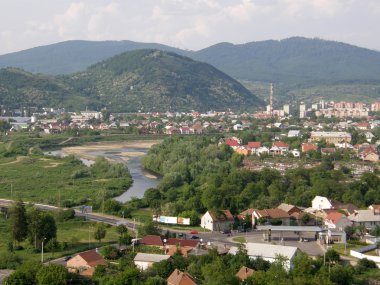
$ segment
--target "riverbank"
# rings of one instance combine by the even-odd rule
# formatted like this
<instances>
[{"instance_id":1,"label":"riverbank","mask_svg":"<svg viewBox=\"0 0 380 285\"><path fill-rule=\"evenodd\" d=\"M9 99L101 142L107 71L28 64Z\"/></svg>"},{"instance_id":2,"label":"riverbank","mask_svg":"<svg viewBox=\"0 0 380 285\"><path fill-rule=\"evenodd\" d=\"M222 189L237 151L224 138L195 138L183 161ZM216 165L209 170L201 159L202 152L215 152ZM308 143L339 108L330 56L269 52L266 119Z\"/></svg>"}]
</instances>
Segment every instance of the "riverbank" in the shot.
<instances>
[{"instance_id":1,"label":"riverbank","mask_svg":"<svg viewBox=\"0 0 380 285\"><path fill-rule=\"evenodd\" d=\"M114 142L101 142L88 144L80 146L66 147L62 148L62 150L65 154L72 155L76 155L81 156L87 154L85 153L101 150L111 150L129 148L137 148L148 149L152 147L153 145L158 144L162 142L162 140L135 140L137 141ZM144 152L122 152L122 157L127 157L131 156L132 157L141 156L145 154Z\"/></svg>"}]
</instances>

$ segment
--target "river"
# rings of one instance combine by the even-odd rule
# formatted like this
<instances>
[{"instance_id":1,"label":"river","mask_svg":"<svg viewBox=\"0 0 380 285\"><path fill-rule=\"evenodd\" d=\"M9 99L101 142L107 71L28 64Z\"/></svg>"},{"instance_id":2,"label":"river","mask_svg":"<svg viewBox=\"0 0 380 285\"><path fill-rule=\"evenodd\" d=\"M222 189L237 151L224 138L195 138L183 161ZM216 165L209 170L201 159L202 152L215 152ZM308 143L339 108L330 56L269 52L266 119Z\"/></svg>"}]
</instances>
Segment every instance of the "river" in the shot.
<instances>
[{"instance_id":1,"label":"river","mask_svg":"<svg viewBox=\"0 0 380 285\"><path fill-rule=\"evenodd\" d=\"M115 197L115 200L122 202L128 201L134 197L138 198L142 198L146 190L150 188L155 188L159 182L159 178L156 177L147 171L142 168L141 161L142 155L132 155L138 153L142 153L146 154L149 149L148 148L126 147L121 148L109 149L101 150L103 149L98 149L94 151L90 151L83 153L87 157L105 157L114 161L125 164L128 168L133 179L133 183L131 187L121 195L119 197ZM61 149L56 151L52 151L46 154L49 154L59 156L67 156ZM95 162L89 159L79 157L85 165L89 166ZM125 160L126 155L129 159ZM132 154L129 157L128 153Z\"/></svg>"}]
</instances>

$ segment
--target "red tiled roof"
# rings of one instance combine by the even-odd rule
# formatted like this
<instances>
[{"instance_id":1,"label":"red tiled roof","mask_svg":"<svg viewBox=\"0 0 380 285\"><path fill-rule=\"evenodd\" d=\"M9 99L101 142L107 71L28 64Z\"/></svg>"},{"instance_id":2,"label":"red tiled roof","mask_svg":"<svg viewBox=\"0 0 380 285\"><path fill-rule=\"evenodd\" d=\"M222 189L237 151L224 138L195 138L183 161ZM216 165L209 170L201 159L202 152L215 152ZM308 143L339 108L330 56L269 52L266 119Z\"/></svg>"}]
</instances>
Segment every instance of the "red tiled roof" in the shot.
<instances>
[{"instance_id":1,"label":"red tiled roof","mask_svg":"<svg viewBox=\"0 0 380 285\"><path fill-rule=\"evenodd\" d=\"M168 276L167 283L169 285L196 285L196 283L192 276L189 274L185 272L183 272L177 269L175 269L169 277Z\"/></svg>"},{"instance_id":2,"label":"red tiled roof","mask_svg":"<svg viewBox=\"0 0 380 285\"><path fill-rule=\"evenodd\" d=\"M328 220L329 220L334 224L336 224L344 215L338 212L335 211L333 212L328 213L325 219Z\"/></svg>"},{"instance_id":3,"label":"red tiled roof","mask_svg":"<svg viewBox=\"0 0 380 285\"><path fill-rule=\"evenodd\" d=\"M230 211L228 210L222 210L220 211L209 211L210 216L212 217L213 221L234 221L234 219Z\"/></svg>"},{"instance_id":4,"label":"red tiled roof","mask_svg":"<svg viewBox=\"0 0 380 285\"><path fill-rule=\"evenodd\" d=\"M236 147L241 145L235 140L231 139L227 139L225 143L230 146L233 147L235 146Z\"/></svg>"},{"instance_id":5,"label":"red tiled roof","mask_svg":"<svg viewBox=\"0 0 380 285\"><path fill-rule=\"evenodd\" d=\"M256 213L262 217L272 218L273 219L288 218L290 217L288 213L285 211L280 209L274 208L276 209L268 209L260 210L256 210Z\"/></svg>"},{"instance_id":6,"label":"red tiled roof","mask_svg":"<svg viewBox=\"0 0 380 285\"><path fill-rule=\"evenodd\" d=\"M162 240L161 236L153 235L148 235L144 237L139 241L140 244L154 246L164 246L163 240Z\"/></svg>"},{"instance_id":7,"label":"red tiled roof","mask_svg":"<svg viewBox=\"0 0 380 285\"><path fill-rule=\"evenodd\" d=\"M169 238L166 244L169 245L178 245L182 247L183 246L195 247L197 246L199 242L198 240L194 240L190 239L188 240L173 238Z\"/></svg>"},{"instance_id":8,"label":"red tiled roof","mask_svg":"<svg viewBox=\"0 0 380 285\"><path fill-rule=\"evenodd\" d=\"M246 145L250 148L260 148L261 146L261 142L248 142L248 145Z\"/></svg>"},{"instance_id":9,"label":"red tiled roof","mask_svg":"<svg viewBox=\"0 0 380 285\"><path fill-rule=\"evenodd\" d=\"M317 150L318 148L318 146L314 144L310 143L303 143L302 146L302 151L305 152L311 151L313 150Z\"/></svg>"},{"instance_id":10,"label":"red tiled roof","mask_svg":"<svg viewBox=\"0 0 380 285\"><path fill-rule=\"evenodd\" d=\"M83 252L78 254L80 256L86 261L89 266L94 267L97 265L106 265L106 262L102 256L94 250L90 250L90 251Z\"/></svg>"},{"instance_id":11,"label":"red tiled roof","mask_svg":"<svg viewBox=\"0 0 380 285\"><path fill-rule=\"evenodd\" d=\"M284 142L280 141L276 142L274 142L273 145L274 146L281 148L287 148L290 146Z\"/></svg>"},{"instance_id":12,"label":"red tiled roof","mask_svg":"<svg viewBox=\"0 0 380 285\"><path fill-rule=\"evenodd\" d=\"M249 277L253 275L255 272L256 271L247 267L244 266L234 275L238 278L243 281L244 280L245 280Z\"/></svg>"}]
</instances>

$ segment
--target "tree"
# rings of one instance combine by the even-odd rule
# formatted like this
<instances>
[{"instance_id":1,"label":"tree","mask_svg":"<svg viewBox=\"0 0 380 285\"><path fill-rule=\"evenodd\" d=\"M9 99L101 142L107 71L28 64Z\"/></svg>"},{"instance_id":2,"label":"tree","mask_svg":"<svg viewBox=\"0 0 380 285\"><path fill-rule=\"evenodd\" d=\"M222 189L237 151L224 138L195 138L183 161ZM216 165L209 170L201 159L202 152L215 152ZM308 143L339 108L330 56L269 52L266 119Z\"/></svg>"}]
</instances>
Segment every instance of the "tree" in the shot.
<instances>
[{"instance_id":1,"label":"tree","mask_svg":"<svg viewBox=\"0 0 380 285\"><path fill-rule=\"evenodd\" d=\"M11 215L10 219L11 233L12 239L18 243L24 240L27 236L27 225L28 227L26 211L24 204L22 200L17 200L12 206L10 210L10 215Z\"/></svg>"},{"instance_id":2,"label":"tree","mask_svg":"<svg viewBox=\"0 0 380 285\"><path fill-rule=\"evenodd\" d=\"M126 226L122 224L121 224L116 227L116 231L119 235L119 246L121 246L121 244L129 245L131 241L131 237L128 233L128 230Z\"/></svg>"},{"instance_id":3,"label":"tree","mask_svg":"<svg viewBox=\"0 0 380 285\"><path fill-rule=\"evenodd\" d=\"M99 225L98 223L94 233L94 238L99 242L101 242L102 239L105 238L106 234L106 229L104 224L100 223Z\"/></svg>"},{"instance_id":4,"label":"tree","mask_svg":"<svg viewBox=\"0 0 380 285\"><path fill-rule=\"evenodd\" d=\"M42 226L43 224L41 231L42 238L45 238L45 243L49 242L52 238L56 238L57 232L57 228L56 223L54 217L50 214L45 212L42 218Z\"/></svg>"},{"instance_id":5,"label":"tree","mask_svg":"<svg viewBox=\"0 0 380 285\"><path fill-rule=\"evenodd\" d=\"M143 224L139 226L138 231L140 236L151 235L159 235L161 232L162 231L158 228L157 223L150 219L147 219Z\"/></svg>"},{"instance_id":6,"label":"tree","mask_svg":"<svg viewBox=\"0 0 380 285\"><path fill-rule=\"evenodd\" d=\"M41 267L37 273L36 275L37 285L66 285L68 280L68 272L67 270L64 266L60 265L53 264L49 264L49 265Z\"/></svg>"},{"instance_id":7,"label":"tree","mask_svg":"<svg viewBox=\"0 0 380 285\"><path fill-rule=\"evenodd\" d=\"M52 252L52 256L54 257L54 252L60 249L60 245L56 238L53 238L49 240L46 245L46 250L50 252Z\"/></svg>"},{"instance_id":8,"label":"tree","mask_svg":"<svg viewBox=\"0 0 380 285\"><path fill-rule=\"evenodd\" d=\"M42 212L38 209L34 207L33 207L28 211L27 215L28 221L28 238L30 243L33 244L36 249L37 249L40 242L37 242L41 240L42 236L41 230L43 226L42 221Z\"/></svg>"},{"instance_id":9,"label":"tree","mask_svg":"<svg viewBox=\"0 0 380 285\"><path fill-rule=\"evenodd\" d=\"M27 261L17 268L17 270L4 280L4 284L11 285L35 285L36 283L36 275L39 270L42 266L43 265L39 262L35 261Z\"/></svg>"}]
</instances>

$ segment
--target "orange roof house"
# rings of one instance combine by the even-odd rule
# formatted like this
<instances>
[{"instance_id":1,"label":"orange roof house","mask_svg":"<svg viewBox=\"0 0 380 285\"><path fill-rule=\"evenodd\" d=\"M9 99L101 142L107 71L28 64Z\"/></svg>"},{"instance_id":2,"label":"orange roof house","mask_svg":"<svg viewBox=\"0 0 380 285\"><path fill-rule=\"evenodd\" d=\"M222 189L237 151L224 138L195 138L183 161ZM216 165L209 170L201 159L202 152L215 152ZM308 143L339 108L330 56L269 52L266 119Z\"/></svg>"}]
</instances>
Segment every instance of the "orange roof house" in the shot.
<instances>
[{"instance_id":1,"label":"orange roof house","mask_svg":"<svg viewBox=\"0 0 380 285\"><path fill-rule=\"evenodd\" d=\"M167 283L169 285L196 285L196 283L193 277L189 274L185 272L183 272L177 269L175 269L169 277L168 276Z\"/></svg>"},{"instance_id":2,"label":"orange roof house","mask_svg":"<svg viewBox=\"0 0 380 285\"><path fill-rule=\"evenodd\" d=\"M161 236L155 235L148 235L139 240L139 244L150 246L154 246L163 247L164 245L164 243Z\"/></svg>"},{"instance_id":3,"label":"orange roof house","mask_svg":"<svg viewBox=\"0 0 380 285\"><path fill-rule=\"evenodd\" d=\"M249 267L242 266L240 270L234 275L242 281L246 280L248 277L252 276L255 272L255 270L248 268Z\"/></svg>"},{"instance_id":4,"label":"orange roof house","mask_svg":"<svg viewBox=\"0 0 380 285\"><path fill-rule=\"evenodd\" d=\"M89 251L83 252L78 254L69 260L67 262L66 267L69 268L69 271L83 272L87 276L92 276L93 272L94 271L89 269L94 268L98 265L105 265L107 264L103 257L95 250L91 250Z\"/></svg>"}]
</instances>

